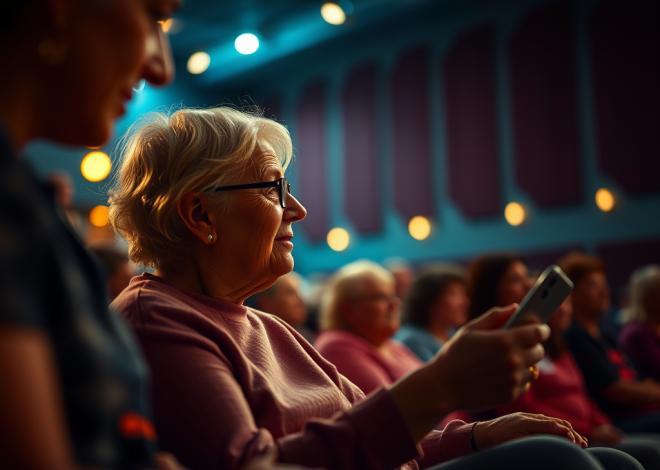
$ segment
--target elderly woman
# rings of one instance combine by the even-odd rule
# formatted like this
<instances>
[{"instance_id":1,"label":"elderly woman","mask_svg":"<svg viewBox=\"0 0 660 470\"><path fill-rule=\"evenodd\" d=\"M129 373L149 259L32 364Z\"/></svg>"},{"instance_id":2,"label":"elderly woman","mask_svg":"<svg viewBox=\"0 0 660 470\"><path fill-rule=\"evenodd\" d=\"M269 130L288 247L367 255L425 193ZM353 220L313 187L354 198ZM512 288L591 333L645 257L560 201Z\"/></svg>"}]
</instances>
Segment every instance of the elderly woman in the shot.
<instances>
[{"instance_id":1,"label":"elderly woman","mask_svg":"<svg viewBox=\"0 0 660 470\"><path fill-rule=\"evenodd\" d=\"M624 310L623 319L626 323L619 335L619 344L624 351L644 372L655 380L660 381L660 265L651 265L639 269L632 274L630 282L630 305Z\"/></svg>"},{"instance_id":2,"label":"elderly woman","mask_svg":"<svg viewBox=\"0 0 660 470\"><path fill-rule=\"evenodd\" d=\"M410 290L404 300L402 308L403 326L395 333L394 338L404 344L421 360L425 362L431 359L449 339L458 327L462 326L466 321L470 302L466 290L466 277L458 268L438 267L421 273L413 282Z\"/></svg>"},{"instance_id":3,"label":"elderly woman","mask_svg":"<svg viewBox=\"0 0 660 470\"><path fill-rule=\"evenodd\" d=\"M293 224L305 217L305 210L290 192L284 172L291 158L291 143L286 129L275 122L227 108L203 110L181 110L168 117L158 114L134 129L124 144L122 168L111 196L110 218L114 227L127 239L132 260L155 268L154 273L138 276L113 304L133 325L152 368L154 419L163 448L174 451L181 461L196 470L234 468L247 458L275 446L279 461L325 467L330 470L416 468L465 456L447 464L447 469L483 468L506 464L510 469L529 468L529 459L515 459L516 455L539 460L535 468L599 468L592 456L561 438L535 438L496 445L517 437L540 433L558 434L585 445L565 421L538 416L517 415L506 419L474 424L451 422L442 433L431 429L452 410L482 408L508 401L523 392L532 376L529 368L543 357L540 342L547 338L547 326L530 325L509 330L498 330L514 308L495 309L461 329L434 359L395 384L367 398L288 325L276 317L244 307L242 301L293 269ZM607 456L626 468L637 468L636 463L617 453Z\"/></svg>"},{"instance_id":4,"label":"elderly woman","mask_svg":"<svg viewBox=\"0 0 660 470\"><path fill-rule=\"evenodd\" d=\"M390 339L400 326L400 301L395 294L395 281L393 275L378 264L368 261L358 261L345 266L336 273L324 296L320 313L320 331L314 344L322 356L336 366L338 371L356 385L366 394L382 386L388 386L421 366L422 362L407 348L397 341Z\"/></svg>"}]
</instances>

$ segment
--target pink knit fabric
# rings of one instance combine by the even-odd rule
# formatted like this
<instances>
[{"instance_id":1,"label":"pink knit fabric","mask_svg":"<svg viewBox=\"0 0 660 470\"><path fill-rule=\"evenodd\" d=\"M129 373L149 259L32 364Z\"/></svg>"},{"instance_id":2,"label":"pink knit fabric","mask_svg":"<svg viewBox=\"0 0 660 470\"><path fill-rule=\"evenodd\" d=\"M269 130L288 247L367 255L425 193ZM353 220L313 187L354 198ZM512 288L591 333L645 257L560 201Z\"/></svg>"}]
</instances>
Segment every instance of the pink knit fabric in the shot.
<instances>
[{"instance_id":1,"label":"pink knit fabric","mask_svg":"<svg viewBox=\"0 0 660 470\"><path fill-rule=\"evenodd\" d=\"M152 393L155 423L162 449L174 453L183 464L197 470L237 469L248 458L274 445L278 447L280 461L333 470L371 469L382 470L397 468L414 469L425 467L471 453L469 440L470 426L460 421L451 422L443 432L433 431L418 446L412 441L402 417L388 392L381 389L365 400L362 392L344 377L297 333L277 317L195 293L180 291L156 276L145 274L132 280L130 286L113 302L113 307L124 315L137 334L152 371Z\"/></svg>"},{"instance_id":2,"label":"pink knit fabric","mask_svg":"<svg viewBox=\"0 0 660 470\"><path fill-rule=\"evenodd\" d=\"M323 357L336 366L338 371L367 394L380 387L391 385L402 377L420 367L423 363L404 345L390 338L379 348L353 333L337 330L321 331L315 340L314 345L318 351Z\"/></svg>"}]
</instances>

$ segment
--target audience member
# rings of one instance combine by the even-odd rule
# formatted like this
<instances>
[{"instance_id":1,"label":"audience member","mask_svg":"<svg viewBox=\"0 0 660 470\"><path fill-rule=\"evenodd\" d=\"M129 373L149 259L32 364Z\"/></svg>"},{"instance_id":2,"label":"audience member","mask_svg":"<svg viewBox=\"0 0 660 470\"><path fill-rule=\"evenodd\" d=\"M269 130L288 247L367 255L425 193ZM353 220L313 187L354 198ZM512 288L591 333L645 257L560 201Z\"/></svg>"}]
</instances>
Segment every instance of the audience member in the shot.
<instances>
[{"instance_id":1,"label":"audience member","mask_svg":"<svg viewBox=\"0 0 660 470\"><path fill-rule=\"evenodd\" d=\"M437 267L426 271L417 276L403 302L402 309L402 318L403 324L395 334L393 338L404 344L421 360L425 362L435 356L444 343L448 341L458 327L462 326L467 320L467 315L470 301L467 296L465 275L458 268L448 267Z\"/></svg>"},{"instance_id":2,"label":"audience member","mask_svg":"<svg viewBox=\"0 0 660 470\"><path fill-rule=\"evenodd\" d=\"M400 308L401 302L395 294L395 282L392 274L376 263L363 260L346 265L336 273L325 293L321 308L320 331L314 344L321 355L335 366L339 372L360 388L366 395L381 386L388 386L419 367L422 363L408 348L391 338L400 326Z\"/></svg>"},{"instance_id":3,"label":"audience member","mask_svg":"<svg viewBox=\"0 0 660 470\"><path fill-rule=\"evenodd\" d=\"M514 469L538 468L594 469L599 467L593 455L618 468L640 468L635 460L617 451L592 449L584 453L568 441L586 445L565 420L519 414L474 425L453 421L442 432L431 429L452 410L491 407L519 396L533 376L529 368L543 357L540 342L546 339L550 330L544 325L528 325L509 330L498 329L514 311L512 307L495 309L459 330L435 358L387 389L382 389L367 397L318 354L294 329L275 317L243 307L243 300L292 270L292 224L305 216L305 210L291 194L283 174L290 160L291 144L286 128L274 122L224 108L205 110L181 110L170 116L156 115L135 130L125 144L119 179L111 197L110 222L128 240L131 258L156 270L134 279L114 303L134 327L152 367L155 423L163 445L197 470L231 468L267 447L278 447L278 461L325 466L328 470L416 468L464 456L442 470L506 467ZM566 436L569 441L545 437L502 442L539 433Z\"/></svg>"},{"instance_id":4,"label":"audience member","mask_svg":"<svg viewBox=\"0 0 660 470\"><path fill-rule=\"evenodd\" d=\"M122 114L132 86L142 78L157 86L168 83L172 76L169 46L157 20L173 13L179 6L178 0L160 0L156 11L153 2L144 0L80 1L64 0L53 2L26 0L3 2L3 17L9 20L0 31L3 67L0 81L0 279L0 467L10 469L139 469L154 466L154 433L146 394L148 374L132 337L124 323L107 309L106 287L87 252L59 215L52 190L47 192L18 154L32 139L47 138L66 145L100 146L111 136L113 120ZM179 468L170 458L159 459L160 468Z\"/></svg>"},{"instance_id":5,"label":"audience member","mask_svg":"<svg viewBox=\"0 0 660 470\"><path fill-rule=\"evenodd\" d=\"M653 379L639 380L636 372L623 353L618 349L616 341L598 327L602 315L610 308L610 296L603 263L599 258L572 251L557 263L574 283L572 296L574 322L565 334L567 344L582 372L589 392L602 410L608 414L616 426L626 433L639 432L647 432L660 433L660 414L658 410L660 403L660 384Z\"/></svg>"},{"instance_id":6,"label":"audience member","mask_svg":"<svg viewBox=\"0 0 660 470\"><path fill-rule=\"evenodd\" d=\"M623 319L626 323L621 332L619 338L620 346L643 372L657 381L660 380L660 266L652 265L641 268L633 273L630 283L630 299L628 307L623 310Z\"/></svg>"},{"instance_id":7,"label":"audience member","mask_svg":"<svg viewBox=\"0 0 660 470\"><path fill-rule=\"evenodd\" d=\"M474 319L481 315L486 310L481 310L484 305L497 306L502 306L520 302L534 283L528 275L527 266L522 257L514 253L497 253L484 255L475 259L470 265L468 272L468 294L471 302L469 310L469 318Z\"/></svg>"},{"instance_id":8,"label":"audience member","mask_svg":"<svg viewBox=\"0 0 660 470\"><path fill-rule=\"evenodd\" d=\"M495 408L500 416L516 412L539 413L567 420L581 434L587 437L590 446L605 446L617 448L635 457L647 470L660 469L660 434L624 435L621 430L612 425L611 419L600 410L595 402L588 394L581 372L563 340L563 334L570 325L572 316L572 304L570 296L547 322L552 331L549 339L544 343L545 357L538 365L539 371L539 378L532 382L529 390L510 403Z\"/></svg>"},{"instance_id":9,"label":"audience member","mask_svg":"<svg viewBox=\"0 0 660 470\"><path fill-rule=\"evenodd\" d=\"M395 283L395 293L399 299L403 299L408 292L414 276L414 272L409 262L402 258L398 257L392 257L383 261L383 266L393 275Z\"/></svg>"},{"instance_id":10,"label":"audience member","mask_svg":"<svg viewBox=\"0 0 660 470\"><path fill-rule=\"evenodd\" d=\"M79 213L73 209L73 205L74 187L72 181L71 176L68 172L61 170L53 170L45 177L45 185L54 191L54 199L59 205L58 209L63 211L64 219L66 219L77 234L82 237L84 236L84 225L83 220Z\"/></svg>"},{"instance_id":11,"label":"audience member","mask_svg":"<svg viewBox=\"0 0 660 470\"><path fill-rule=\"evenodd\" d=\"M108 294L110 301L114 300L129 284L130 280L139 273L136 268L130 261L128 257L127 251L122 249L117 246L114 240L101 240L88 245L88 249L101 265L106 276L108 289Z\"/></svg>"},{"instance_id":12,"label":"audience member","mask_svg":"<svg viewBox=\"0 0 660 470\"><path fill-rule=\"evenodd\" d=\"M277 279L274 284L267 289L255 295L255 300L256 308L264 312L272 314L280 318L290 325L310 343L314 341L314 332L305 326L307 318L307 308L303 299L300 294L301 280L300 276L296 272L291 272Z\"/></svg>"}]
</instances>

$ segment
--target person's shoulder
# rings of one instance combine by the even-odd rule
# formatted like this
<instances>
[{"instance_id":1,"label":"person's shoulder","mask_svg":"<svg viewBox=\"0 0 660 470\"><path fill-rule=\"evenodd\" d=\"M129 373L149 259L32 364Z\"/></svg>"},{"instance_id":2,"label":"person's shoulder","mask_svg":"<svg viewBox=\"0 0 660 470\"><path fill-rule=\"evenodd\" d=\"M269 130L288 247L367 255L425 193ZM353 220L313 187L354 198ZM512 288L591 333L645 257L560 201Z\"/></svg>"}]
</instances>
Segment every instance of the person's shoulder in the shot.
<instances>
[{"instance_id":1,"label":"person's shoulder","mask_svg":"<svg viewBox=\"0 0 660 470\"><path fill-rule=\"evenodd\" d=\"M367 341L352 333L340 330L324 330L318 333L313 346L323 355L333 352L345 352L347 351L368 353L374 347L369 345Z\"/></svg>"}]
</instances>

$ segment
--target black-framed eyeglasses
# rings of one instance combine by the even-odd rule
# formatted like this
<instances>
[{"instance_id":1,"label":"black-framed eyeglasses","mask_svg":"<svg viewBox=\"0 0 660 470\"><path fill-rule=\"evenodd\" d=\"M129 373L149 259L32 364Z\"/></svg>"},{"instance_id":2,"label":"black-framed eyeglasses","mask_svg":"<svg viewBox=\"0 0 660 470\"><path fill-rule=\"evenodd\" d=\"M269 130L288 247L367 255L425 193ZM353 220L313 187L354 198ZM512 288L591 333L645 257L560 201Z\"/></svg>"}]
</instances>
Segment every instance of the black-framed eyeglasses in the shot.
<instances>
[{"instance_id":1,"label":"black-framed eyeglasses","mask_svg":"<svg viewBox=\"0 0 660 470\"><path fill-rule=\"evenodd\" d=\"M280 204L282 208L286 208L286 199L287 193L290 193L290 185L285 176L274 181L245 184L225 186L217 188L214 191L236 190L243 189L251 189L273 187L278 187L278 191Z\"/></svg>"}]
</instances>

